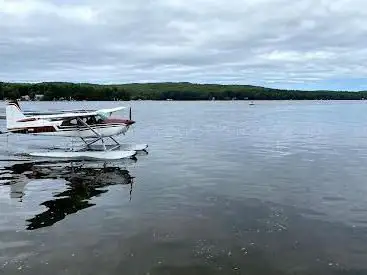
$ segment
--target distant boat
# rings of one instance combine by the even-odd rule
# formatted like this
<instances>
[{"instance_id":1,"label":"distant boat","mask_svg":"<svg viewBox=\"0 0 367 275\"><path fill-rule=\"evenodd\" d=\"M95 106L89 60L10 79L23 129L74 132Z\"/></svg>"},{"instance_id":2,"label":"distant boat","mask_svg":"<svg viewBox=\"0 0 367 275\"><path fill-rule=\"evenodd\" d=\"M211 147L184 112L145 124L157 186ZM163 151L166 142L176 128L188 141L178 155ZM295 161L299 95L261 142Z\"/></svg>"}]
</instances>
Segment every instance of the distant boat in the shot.
<instances>
[{"instance_id":1,"label":"distant boat","mask_svg":"<svg viewBox=\"0 0 367 275\"><path fill-rule=\"evenodd\" d=\"M248 104L251 105L255 105L253 101L252 101Z\"/></svg>"}]
</instances>

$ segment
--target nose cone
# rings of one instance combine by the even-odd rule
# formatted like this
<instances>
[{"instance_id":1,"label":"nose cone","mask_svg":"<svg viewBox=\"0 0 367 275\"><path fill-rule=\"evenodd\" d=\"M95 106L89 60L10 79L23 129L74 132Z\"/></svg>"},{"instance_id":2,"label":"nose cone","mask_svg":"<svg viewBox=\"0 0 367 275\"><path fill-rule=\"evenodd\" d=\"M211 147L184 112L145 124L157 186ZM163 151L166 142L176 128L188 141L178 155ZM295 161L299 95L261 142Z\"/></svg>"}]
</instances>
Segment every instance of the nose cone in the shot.
<instances>
[{"instance_id":1,"label":"nose cone","mask_svg":"<svg viewBox=\"0 0 367 275\"><path fill-rule=\"evenodd\" d=\"M126 122L125 122L127 126L129 126L135 123L135 121L131 120L126 120Z\"/></svg>"},{"instance_id":2,"label":"nose cone","mask_svg":"<svg viewBox=\"0 0 367 275\"><path fill-rule=\"evenodd\" d=\"M103 121L103 123L108 124L112 124L116 123L119 124L123 124L127 126L129 126L135 123L135 121L127 119L111 118L109 119L107 119Z\"/></svg>"}]
</instances>

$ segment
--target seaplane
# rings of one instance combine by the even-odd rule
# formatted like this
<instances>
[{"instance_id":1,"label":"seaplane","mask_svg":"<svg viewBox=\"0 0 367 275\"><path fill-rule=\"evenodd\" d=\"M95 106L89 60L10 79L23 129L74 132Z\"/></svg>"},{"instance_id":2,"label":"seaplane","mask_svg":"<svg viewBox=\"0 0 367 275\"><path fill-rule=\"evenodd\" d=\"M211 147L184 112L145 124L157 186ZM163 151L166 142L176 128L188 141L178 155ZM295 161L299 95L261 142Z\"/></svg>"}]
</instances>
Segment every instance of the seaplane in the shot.
<instances>
[{"instance_id":1,"label":"seaplane","mask_svg":"<svg viewBox=\"0 0 367 275\"><path fill-rule=\"evenodd\" d=\"M129 118L112 117L112 114L127 108L125 107L118 107L109 109L91 110L86 111L80 110L50 114L30 115L26 115L22 111L18 102L13 100L7 102L6 109L6 125L8 134L25 134L42 136L80 138L85 145L84 147L77 149L71 148L67 151L57 151L35 152L29 153L30 156L52 158L75 159L95 159L114 160L134 157L138 151L144 151L149 146L146 144L128 145L128 146L120 144L114 137L120 135L125 135L135 122L132 119L131 106L129 109ZM111 140L113 145L106 144L105 139ZM101 145L96 145L100 141Z\"/></svg>"}]
</instances>

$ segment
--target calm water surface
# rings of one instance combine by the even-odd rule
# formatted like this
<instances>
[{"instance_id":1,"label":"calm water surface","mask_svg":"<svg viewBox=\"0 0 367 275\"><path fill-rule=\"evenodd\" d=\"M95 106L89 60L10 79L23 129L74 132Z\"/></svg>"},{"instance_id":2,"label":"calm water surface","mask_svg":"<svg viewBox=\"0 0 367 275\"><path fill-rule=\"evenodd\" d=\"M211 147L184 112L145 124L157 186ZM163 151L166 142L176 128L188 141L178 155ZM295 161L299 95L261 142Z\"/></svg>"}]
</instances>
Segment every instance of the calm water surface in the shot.
<instances>
[{"instance_id":1,"label":"calm water surface","mask_svg":"<svg viewBox=\"0 0 367 275\"><path fill-rule=\"evenodd\" d=\"M43 159L28 159L24 153L74 145L80 141L70 139L26 136L0 136L0 274L238 274L367 274L367 102L258 102L252 107L246 102L140 102L121 102L132 105L134 118L137 122L132 132L118 140L149 144L148 154L139 154L135 160L108 163L94 162L53 162ZM56 110L111 107L119 102L29 102L21 104L24 110ZM5 121L1 120L0 128L5 128Z\"/></svg>"}]
</instances>

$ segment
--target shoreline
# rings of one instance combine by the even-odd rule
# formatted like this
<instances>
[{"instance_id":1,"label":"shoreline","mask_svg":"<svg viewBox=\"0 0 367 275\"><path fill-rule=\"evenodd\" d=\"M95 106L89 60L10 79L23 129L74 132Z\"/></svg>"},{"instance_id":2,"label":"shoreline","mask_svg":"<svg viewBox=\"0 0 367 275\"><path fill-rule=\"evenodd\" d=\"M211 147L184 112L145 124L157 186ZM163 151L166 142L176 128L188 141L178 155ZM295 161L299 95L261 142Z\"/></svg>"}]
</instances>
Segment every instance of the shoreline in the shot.
<instances>
[{"instance_id":1,"label":"shoreline","mask_svg":"<svg viewBox=\"0 0 367 275\"><path fill-rule=\"evenodd\" d=\"M64 103L68 102L246 102L250 103L259 102L279 102L283 101L283 102L287 101L292 102L320 102L343 101L366 101L367 99L361 99L252 99L254 100L246 99L232 99L227 100L223 99L213 100L192 100L188 99L184 100L156 100L152 99L132 100L107 100L109 99L103 100L17 100L20 104L27 103L47 102L51 103L53 102L57 103L64 102ZM9 99L0 99L0 102L6 103Z\"/></svg>"},{"instance_id":2,"label":"shoreline","mask_svg":"<svg viewBox=\"0 0 367 275\"><path fill-rule=\"evenodd\" d=\"M244 100L360 100L367 99L367 91L313 90L302 90L280 89L248 85L197 84L184 82L154 83L133 83L125 84L105 85L82 83L57 82L29 83L10 83L0 82L0 99L6 98L13 99L44 101L66 101L75 100L80 101L84 100L89 101L113 101L146 100L187 101L208 101L212 100L219 101Z\"/></svg>"}]
</instances>

